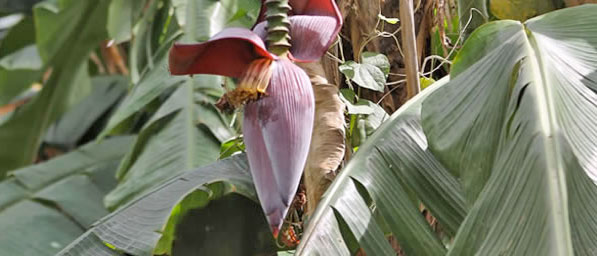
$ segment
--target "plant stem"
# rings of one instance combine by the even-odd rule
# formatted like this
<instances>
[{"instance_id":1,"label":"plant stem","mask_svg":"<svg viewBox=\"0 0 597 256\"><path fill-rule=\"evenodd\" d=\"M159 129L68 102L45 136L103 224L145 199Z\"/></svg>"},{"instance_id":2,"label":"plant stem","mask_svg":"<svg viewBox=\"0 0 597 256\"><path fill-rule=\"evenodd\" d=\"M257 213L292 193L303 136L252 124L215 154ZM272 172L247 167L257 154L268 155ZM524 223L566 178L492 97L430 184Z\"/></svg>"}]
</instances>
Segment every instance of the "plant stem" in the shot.
<instances>
[{"instance_id":1,"label":"plant stem","mask_svg":"<svg viewBox=\"0 0 597 256\"><path fill-rule=\"evenodd\" d=\"M268 51L282 57L286 56L291 46L289 32L290 22L288 18L288 12L292 9L288 3L288 0L266 0L265 4L267 8L266 15L266 19L268 23L267 28L267 39L266 39Z\"/></svg>"},{"instance_id":2,"label":"plant stem","mask_svg":"<svg viewBox=\"0 0 597 256\"><path fill-rule=\"evenodd\" d=\"M402 29L402 41L405 57L404 61L406 70L407 80L407 99L410 99L420 92L420 87L416 43L416 39L414 23L413 3L412 0L400 0L400 18Z\"/></svg>"}]
</instances>

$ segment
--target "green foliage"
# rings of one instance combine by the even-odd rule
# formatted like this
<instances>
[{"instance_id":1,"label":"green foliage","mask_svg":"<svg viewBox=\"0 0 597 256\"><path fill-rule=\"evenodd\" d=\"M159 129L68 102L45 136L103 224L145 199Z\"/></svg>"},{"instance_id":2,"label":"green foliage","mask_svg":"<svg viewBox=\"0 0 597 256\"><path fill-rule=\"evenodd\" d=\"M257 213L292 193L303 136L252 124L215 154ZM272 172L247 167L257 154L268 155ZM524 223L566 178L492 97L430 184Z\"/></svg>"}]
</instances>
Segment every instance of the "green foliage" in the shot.
<instances>
[{"instance_id":1,"label":"green foliage","mask_svg":"<svg viewBox=\"0 0 597 256\"><path fill-rule=\"evenodd\" d=\"M362 55L361 62L359 63L352 61L348 61L339 66L341 72L361 87L381 92L384 92L386 80L390 69L390 63L386 56L382 54L369 52L364 52Z\"/></svg>"},{"instance_id":2,"label":"green foliage","mask_svg":"<svg viewBox=\"0 0 597 256\"><path fill-rule=\"evenodd\" d=\"M0 105L4 105L12 102L16 97L20 95L30 87L33 82L37 80L41 73L42 63L35 45L29 45L0 59Z\"/></svg>"},{"instance_id":3,"label":"green foliage","mask_svg":"<svg viewBox=\"0 0 597 256\"><path fill-rule=\"evenodd\" d=\"M405 253L416 255L591 255L597 248L592 239L597 233L597 226L592 215L595 210L597 190L594 181L594 162L590 156L595 149L597 104L594 90L597 79L597 48L596 5L586 5L545 14L523 23L512 21L500 21L485 25L472 35L460 54L460 61L454 63L455 76L438 81L397 111L359 150L330 188L315 214L311 217L297 255L348 255L361 247L368 255L385 255L391 249L385 241L384 231L395 236ZM437 220L442 230L433 232L419 213L419 201ZM485 51L473 51L489 44L496 46ZM329 246L330 241L345 241ZM561 59L570 64L562 66Z\"/></svg>"},{"instance_id":4,"label":"green foliage","mask_svg":"<svg viewBox=\"0 0 597 256\"><path fill-rule=\"evenodd\" d=\"M39 94L31 102L0 125L0 140L4 146L0 150L0 177L4 176L3 172L32 163L35 159L40 143L45 132L52 122L89 92L90 83L86 62L89 52L106 36L105 25L108 0L102 0L97 2L79 1L60 1L59 3L47 1L37 5L34 11L36 30L36 36L37 48L44 63L44 67L53 67L51 76Z\"/></svg>"},{"instance_id":5,"label":"green foliage","mask_svg":"<svg viewBox=\"0 0 597 256\"><path fill-rule=\"evenodd\" d=\"M243 152L244 152L245 148L242 137L236 137L222 143L220 151L220 159L224 159L238 153Z\"/></svg>"},{"instance_id":6,"label":"green foliage","mask_svg":"<svg viewBox=\"0 0 597 256\"><path fill-rule=\"evenodd\" d=\"M197 255L256 255L275 252L276 248L266 221L263 216L261 207L253 201L244 196L233 194L237 189L235 185L225 183L217 183L207 186L211 191L197 190L187 195L174 207L153 253L157 255ZM222 246L221 241L228 241L226 246ZM195 227L207 227L204 229Z\"/></svg>"},{"instance_id":7,"label":"green foliage","mask_svg":"<svg viewBox=\"0 0 597 256\"><path fill-rule=\"evenodd\" d=\"M132 36L133 24L135 16L133 12L137 12L143 8L143 1L135 0L112 0L109 7L107 24L107 28L109 37L113 39L116 44L124 42L130 40Z\"/></svg>"},{"instance_id":8,"label":"green foliage","mask_svg":"<svg viewBox=\"0 0 597 256\"><path fill-rule=\"evenodd\" d=\"M92 255L103 252L107 255L118 255L122 252L134 255L148 255L153 252L158 253L171 252L175 255L193 255L198 251L204 250L209 255L238 255L239 251L251 255L272 252L275 247L271 238L271 233L259 206L256 202L256 196L245 155L237 155L193 171L181 174L154 188L95 224L91 230L57 255ZM182 243L172 245L173 238ZM118 252L108 248L106 244L118 249Z\"/></svg>"},{"instance_id":9,"label":"green foliage","mask_svg":"<svg viewBox=\"0 0 597 256\"><path fill-rule=\"evenodd\" d=\"M203 41L228 26L251 27L259 11L259 0L101 0L95 1L47 0L34 7L32 15L18 16L18 23L0 37L0 106L28 99L27 103L0 119L0 230L10 230L0 237L1 255L52 255L63 248L58 255L271 255L277 250L253 188L237 120L242 116L221 114L213 105L232 81L216 76L169 76L167 51L175 41L190 42ZM391 63L383 54L364 52L359 60L346 62L339 67L351 88L341 90L341 98L347 109L349 143L358 150L338 176L313 215L309 217L296 255L355 255L360 249L369 255L396 254L386 239L393 235L406 255L591 255L596 249L597 226L592 215L597 210L594 154L596 147L597 40L597 5L589 5L545 14L522 23L515 21L486 22L482 16L474 12L464 45L453 60L450 77L437 81L421 79L430 86L390 117L380 105L360 97L361 87L384 93ZM117 46L130 71L130 75L97 75L110 58L104 53L106 41ZM468 21L471 6L486 14L486 1L459 1L461 19L446 20L443 28ZM46 146L74 151L37 165L29 166ZM433 51L445 55L439 32L435 31ZM16 10L16 2L0 0L0 10ZM380 16L382 23L394 24L399 20ZM432 216L439 223L431 227L425 218ZM35 82L42 85L39 92L30 89ZM80 146L82 142L98 139L97 143ZM421 207L431 215L423 217Z\"/></svg>"},{"instance_id":10,"label":"green foliage","mask_svg":"<svg viewBox=\"0 0 597 256\"><path fill-rule=\"evenodd\" d=\"M95 123L102 120L102 116L106 115L109 111L125 94L128 82L124 76L97 76L92 79L92 89L88 96L84 98L61 117L49 128L43 142L66 150L74 148L93 127Z\"/></svg>"},{"instance_id":11,"label":"green foliage","mask_svg":"<svg viewBox=\"0 0 597 256\"><path fill-rule=\"evenodd\" d=\"M186 78L187 81L180 85L164 103L144 126L140 132L138 140L118 171L118 176L121 182L117 188L106 197L106 205L112 209L131 199L136 195L180 173L212 162L218 159L221 141L212 135L207 126L203 125L196 126L197 121L196 117L204 114L199 112L217 111L214 109L210 109L194 102L193 92L195 79ZM214 120L220 123L216 129L226 129L225 124L220 120ZM210 126L217 126L217 123L211 123Z\"/></svg>"},{"instance_id":12,"label":"green foliage","mask_svg":"<svg viewBox=\"0 0 597 256\"><path fill-rule=\"evenodd\" d=\"M351 138L351 144L353 147L357 147L365 142L366 138L372 135L375 130L385 121L390 117L383 108L377 104L365 99L359 99L351 89L341 89L340 98L347 108L347 112L350 117L350 121L348 129L349 138Z\"/></svg>"},{"instance_id":13,"label":"green foliage","mask_svg":"<svg viewBox=\"0 0 597 256\"><path fill-rule=\"evenodd\" d=\"M0 228L7 231L0 238L1 255L53 255L83 233L94 222L108 213L101 202L102 197L117 183L113 176L118 164L133 140L132 137L111 138L99 144L92 143L70 153L53 159L45 163L30 166L10 173L10 177L0 183Z\"/></svg>"},{"instance_id":14,"label":"green foliage","mask_svg":"<svg viewBox=\"0 0 597 256\"><path fill-rule=\"evenodd\" d=\"M433 156L425 147L424 139L419 120L422 101L449 80L443 79L424 91L401 108L368 139L367 143L361 146L354 157L335 180L316 211L307 223L307 227L296 255L345 255L356 254L355 249L363 248L368 255L389 255L392 250L384 235L390 233L399 239L402 248L408 255L441 255L445 253L445 247L433 232L419 211L418 200L413 202L408 194L414 194L430 209L449 234L454 234L464 218L466 210L459 183Z\"/></svg>"},{"instance_id":15,"label":"green foliage","mask_svg":"<svg viewBox=\"0 0 597 256\"><path fill-rule=\"evenodd\" d=\"M186 0L171 0L175 10L178 23L185 30L185 41L189 42L198 41L205 41L226 27L245 27L250 28L257 18L260 6L260 1L256 0L206 0L202 1Z\"/></svg>"}]
</instances>

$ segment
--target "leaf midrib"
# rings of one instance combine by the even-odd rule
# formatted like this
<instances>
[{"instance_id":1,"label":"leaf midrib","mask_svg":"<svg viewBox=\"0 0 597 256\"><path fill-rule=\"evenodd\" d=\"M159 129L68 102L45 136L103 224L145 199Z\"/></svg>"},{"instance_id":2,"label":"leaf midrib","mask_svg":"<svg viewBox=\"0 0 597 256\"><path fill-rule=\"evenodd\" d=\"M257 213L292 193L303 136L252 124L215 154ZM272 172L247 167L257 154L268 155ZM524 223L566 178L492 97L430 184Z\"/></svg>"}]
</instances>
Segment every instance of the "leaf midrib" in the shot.
<instances>
[{"instance_id":1,"label":"leaf midrib","mask_svg":"<svg viewBox=\"0 0 597 256\"><path fill-rule=\"evenodd\" d=\"M565 180L565 162L560 151L562 144L559 140L563 137L557 135L558 129L554 98L554 93L546 77L540 50L532 31L528 27L524 27L527 31L525 39L532 73L535 86L532 87L537 97L536 105L540 128L545 141L544 150L547 168L545 170L546 180L549 193L549 198L548 202L550 214L548 221L552 229L551 233L554 237L555 242L553 247L556 249L555 255L573 255L568 209L566 185Z\"/></svg>"}]
</instances>

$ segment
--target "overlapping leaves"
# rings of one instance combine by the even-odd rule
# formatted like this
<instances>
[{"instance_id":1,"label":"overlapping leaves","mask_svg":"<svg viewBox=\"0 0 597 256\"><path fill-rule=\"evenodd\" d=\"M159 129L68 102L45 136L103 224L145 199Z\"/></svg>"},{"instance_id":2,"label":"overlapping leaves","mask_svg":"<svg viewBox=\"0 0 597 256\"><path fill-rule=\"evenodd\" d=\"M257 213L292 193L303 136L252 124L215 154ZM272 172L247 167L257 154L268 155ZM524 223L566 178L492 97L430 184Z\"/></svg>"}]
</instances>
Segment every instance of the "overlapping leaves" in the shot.
<instances>
[{"instance_id":1,"label":"overlapping leaves","mask_svg":"<svg viewBox=\"0 0 597 256\"><path fill-rule=\"evenodd\" d=\"M133 137L109 138L100 144L92 143L68 154L53 159L42 164L34 165L12 172L9 178L0 183L0 228L7 231L0 238L1 255L53 255L83 233L94 222L108 213L101 202L102 197L117 184L113 176L120 161L133 141Z\"/></svg>"},{"instance_id":2,"label":"overlapping leaves","mask_svg":"<svg viewBox=\"0 0 597 256\"><path fill-rule=\"evenodd\" d=\"M597 104L597 29L596 4L553 12L530 20L523 24L512 21L500 21L483 26L472 35L456 60L451 80L428 95L418 96L407 108L400 111L363 146L332 187L325 200L311 220L298 255L320 254L347 255L361 248L369 255L384 255L392 251L383 236L384 232L393 234L408 255L555 255L592 255L597 248L593 239L597 234L597 224L591 214L595 211L597 188L594 183L595 168ZM387 198L385 194L415 191L414 195L426 206L454 241L443 243L417 219L415 204L408 200L400 202L396 197L409 198L408 193ZM422 117L415 113L408 118L407 109L420 102L426 96L421 109ZM412 167L416 163L425 167ZM430 185L430 181L443 183Z\"/></svg>"},{"instance_id":3,"label":"overlapping leaves","mask_svg":"<svg viewBox=\"0 0 597 256\"><path fill-rule=\"evenodd\" d=\"M105 24L108 0L101 0L96 2L60 0L62 1L48 1L41 3L35 7L34 11L36 30L36 46L45 68L52 66L53 70L49 79L45 84L41 92L25 106L0 125L0 139L3 145L0 149L0 173L29 164L33 163L43 136L47 128L62 114L89 92L90 88L90 80L87 68L87 57L90 52L106 35ZM28 73L34 77L35 79L35 74ZM0 174L1 179L5 174ZM26 84L20 86L26 88Z\"/></svg>"},{"instance_id":4,"label":"overlapping leaves","mask_svg":"<svg viewBox=\"0 0 597 256\"><path fill-rule=\"evenodd\" d=\"M271 253L273 249L270 231L259 206L255 201L256 197L245 155L237 155L190 172L183 173L153 189L136 200L120 208L96 223L92 229L57 255L121 255L121 252L136 255L143 255L171 253L175 255L194 255L198 252L207 255L229 255ZM175 235L178 242L172 244ZM222 244L223 239L230 244Z\"/></svg>"}]
</instances>

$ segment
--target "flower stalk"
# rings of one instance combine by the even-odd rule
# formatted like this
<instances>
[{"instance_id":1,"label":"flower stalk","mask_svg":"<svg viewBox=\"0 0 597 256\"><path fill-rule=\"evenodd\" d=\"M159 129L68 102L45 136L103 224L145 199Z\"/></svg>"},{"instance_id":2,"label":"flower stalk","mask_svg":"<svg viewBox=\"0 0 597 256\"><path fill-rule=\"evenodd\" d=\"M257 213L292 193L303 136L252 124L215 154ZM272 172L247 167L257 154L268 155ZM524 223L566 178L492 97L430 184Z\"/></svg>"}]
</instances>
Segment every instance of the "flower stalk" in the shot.
<instances>
[{"instance_id":1,"label":"flower stalk","mask_svg":"<svg viewBox=\"0 0 597 256\"><path fill-rule=\"evenodd\" d=\"M267 35L266 42L268 51L280 57L286 57L291 46L290 41L291 38L289 33L290 21L288 17L288 14L291 9L290 5L288 4L288 0L266 0L265 5L267 9L265 18L268 22L267 29Z\"/></svg>"}]
</instances>

